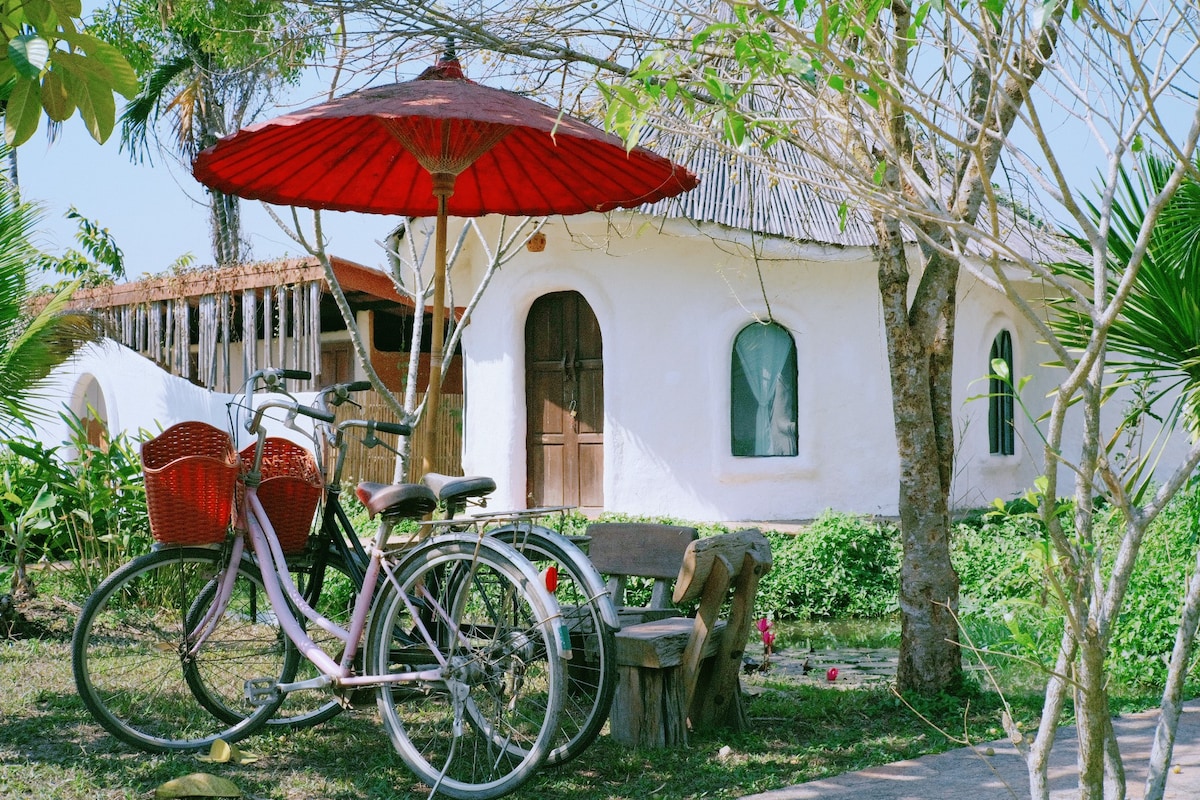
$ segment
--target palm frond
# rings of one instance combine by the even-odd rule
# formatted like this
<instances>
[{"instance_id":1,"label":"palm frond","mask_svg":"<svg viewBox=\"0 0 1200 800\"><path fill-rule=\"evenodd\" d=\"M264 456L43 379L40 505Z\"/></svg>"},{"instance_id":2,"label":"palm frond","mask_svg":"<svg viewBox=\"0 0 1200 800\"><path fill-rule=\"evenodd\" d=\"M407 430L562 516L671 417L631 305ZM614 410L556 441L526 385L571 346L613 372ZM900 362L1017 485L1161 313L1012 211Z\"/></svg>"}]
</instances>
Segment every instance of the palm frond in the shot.
<instances>
[{"instance_id":1,"label":"palm frond","mask_svg":"<svg viewBox=\"0 0 1200 800\"><path fill-rule=\"evenodd\" d=\"M150 149L147 141L150 129L157 120L163 106L165 95L179 77L196 66L190 57L179 56L156 66L147 79L141 91L124 109L120 118L122 129L122 149L128 148L131 154L140 162L149 156Z\"/></svg>"},{"instance_id":2,"label":"palm frond","mask_svg":"<svg viewBox=\"0 0 1200 800\"><path fill-rule=\"evenodd\" d=\"M1108 351L1126 357L1109 363L1117 371L1126 375L1179 380L1192 426L1200 420L1200 184L1187 178L1158 216L1134 285L1122 312L1107 332ZM1165 186L1174 167L1167 160L1149 155L1135 174L1122 168L1118 195L1112 208L1107 246L1107 296L1112 297L1128 267L1150 202ZM1093 332L1090 318L1065 297L1052 303L1057 312L1050 324L1066 346L1084 348ZM1095 279L1091 262L1074 261L1051 265L1058 272L1091 287ZM1079 236L1072 237L1085 253L1092 254L1091 244ZM1090 201L1087 206L1094 219L1100 220L1100 210Z\"/></svg>"},{"instance_id":3,"label":"palm frond","mask_svg":"<svg viewBox=\"0 0 1200 800\"><path fill-rule=\"evenodd\" d=\"M55 368L67 360L85 344L98 341L107 334L102 320L95 314L68 310L64 307L79 284L78 279L55 294L45 306L31 318L18 335L0 350L0 396L6 399L8 415L15 421L25 423L44 413L33 391Z\"/></svg>"}]
</instances>

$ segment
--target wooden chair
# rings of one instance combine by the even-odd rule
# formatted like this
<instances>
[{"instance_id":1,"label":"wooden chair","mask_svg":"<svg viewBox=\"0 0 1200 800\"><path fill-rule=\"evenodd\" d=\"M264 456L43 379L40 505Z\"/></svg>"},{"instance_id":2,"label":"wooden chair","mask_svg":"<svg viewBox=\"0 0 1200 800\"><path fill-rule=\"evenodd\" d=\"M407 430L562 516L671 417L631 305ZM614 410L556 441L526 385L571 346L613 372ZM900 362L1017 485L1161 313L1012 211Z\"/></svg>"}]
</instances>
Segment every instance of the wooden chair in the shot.
<instances>
[{"instance_id":1,"label":"wooden chair","mask_svg":"<svg viewBox=\"0 0 1200 800\"><path fill-rule=\"evenodd\" d=\"M741 698L739 674L752 623L754 600L760 578L772 567L769 541L759 531L751 529L692 541L687 545L677 572L672 598L676 605L699 601L695 617L673 616L626 625L615 635L619 681L610 720L612 737L625 744L644 747L674 746L687 744L689 722L693 731L725 727L742 730L747 724ZM631 546L625 560L641 563L655 560ZM720 615L728 599L728 615Z\"/></svg>"}]
</instances>

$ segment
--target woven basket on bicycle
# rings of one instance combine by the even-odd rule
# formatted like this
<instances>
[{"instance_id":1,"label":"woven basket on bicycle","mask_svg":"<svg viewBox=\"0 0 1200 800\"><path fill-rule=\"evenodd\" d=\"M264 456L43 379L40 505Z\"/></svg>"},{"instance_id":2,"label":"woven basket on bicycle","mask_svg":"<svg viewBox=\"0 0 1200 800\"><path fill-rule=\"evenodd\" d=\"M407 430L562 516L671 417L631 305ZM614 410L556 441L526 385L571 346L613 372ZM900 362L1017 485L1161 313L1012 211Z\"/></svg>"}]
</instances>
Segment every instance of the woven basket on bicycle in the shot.
<instances>
[{"instance_id":1,"label":"woven basket on bicycle","mask_svg":"<svg viewBox=\"0 0 1200 800\"><path fill-rule=\"evenodd\" d=\"M301 552L306 548L316 509L324 490L324 484L314 458L308 450L287 439L269 436L264 443L262 466L262 478L257 494L284 552L289 554ZM248 466L253 463L255 445L251 445L241 451L242 462Z\"/></svg>"},{"instance_id":2,"label":"woven basket on bicycle","mask_svg":"<svg viewBox=\"0 0 1200 800\"><path fill-rule=\"evenodd\" d=\"M219 543L225 539L231 520L234 492L240 464L231 439L225 431L199 421L188 421L172 426L142 445L141 454L151 531L156 542L173 545L201 545Z\"/></svg>"}]
</instances>

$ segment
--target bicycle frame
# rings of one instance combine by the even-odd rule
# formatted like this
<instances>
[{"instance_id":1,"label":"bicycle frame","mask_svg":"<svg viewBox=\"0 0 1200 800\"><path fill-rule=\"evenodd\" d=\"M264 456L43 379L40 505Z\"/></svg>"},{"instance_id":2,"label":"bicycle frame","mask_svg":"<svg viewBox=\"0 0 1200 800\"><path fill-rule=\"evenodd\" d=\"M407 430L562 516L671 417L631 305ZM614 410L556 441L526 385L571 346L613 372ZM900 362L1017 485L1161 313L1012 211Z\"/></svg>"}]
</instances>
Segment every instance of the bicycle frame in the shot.
<instances>
[{"instance_id":1,"label":"bicycle frame","mask_svg":"<svg viewBox=\"0 0 1200 800\"><path fill-rule=\"evenodd\" d=\"M335 684L350 688L395 683L442 680L447 661L423 624L418 630L440 665L433 669L377 675L354 676L352 666L362 640L377 584L381 573L399 589L390 567L384 563L383 546L388 526L380 526L380 531L371 547L362 589L356 597L349 629L343 628L313 609L304 599L292 579L282 552L253 486L248 485L239 530L249 534L269 601L284 632L305 658L312 662L323 674L318 678L275 687L282 692L322 688ZM197 627L189 655L199 652L228 603L236 570L228 569L222 577L216 597ZM313 641L290 609L289 601L309 620L346 644L341 662L336 662ZM231 551L230 564L237 565L244 548L244 535L237 535ZM430 606L443 622L450 623L450 615L430 597ZM416 610L406 593L399 592L410 613L417 619Z\"/></svg>"}]
</instances>

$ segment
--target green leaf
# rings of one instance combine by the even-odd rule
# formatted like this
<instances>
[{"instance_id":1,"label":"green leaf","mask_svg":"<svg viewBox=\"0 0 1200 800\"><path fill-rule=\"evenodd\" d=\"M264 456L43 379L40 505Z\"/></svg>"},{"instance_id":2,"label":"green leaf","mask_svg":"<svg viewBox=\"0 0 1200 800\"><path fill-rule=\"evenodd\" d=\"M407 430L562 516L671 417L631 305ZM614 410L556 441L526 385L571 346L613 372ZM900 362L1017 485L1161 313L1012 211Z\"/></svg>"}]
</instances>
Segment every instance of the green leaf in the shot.
<instances>
[{"instance_id":1,"label":"green leaf","mask_svg":"<svg viewBox=\"0 0 1200 800\"><path fill-rule=\"evenodd\" d=\"M44 28L50 24L50 18L53 10L51 4L45 0L22 0L22 8L27 18L35 27Z\"/></svg>"},{"instance_id":2,"label":"green leaf","mask_svg":"<svg viewBox=\"0 0 1200 800\"><path fill-rule=\"evenodd\" d=\"M843 77L839 75L830 75L828 79L828 85L836 91L840 92L844 90L845 86L845 81Z\"/></svg>"},{"instance_id":3,"label":"green leaf","mask_svg":"<svg viewBox=\"0 0 1200 800\"><path fill-rule=\"evenodd\" d=\"M675 78L670 78L665 85L665 92L669 102L673 102L679 89L679 84Z\"/></svg>"},{"instance_id":4,"label":"green leaf","mask_svg":"<svg viewBox=\"0 0 1200 800\"><path fill-rule=\"evenodd\" d=\"M879 101L880 103L878 92L872 88L868 88L859 92L859 96L873 108L877 110L879 109Z\"/></svg>"},{"instance_id":5,"label":"green leaf","mask_svg":"<svg viewBox=\"0 0 1200 800\"><path fill-rule=\"evenodd\" d=\"M726 115L725 122L725 133L727 140L740 149L745 142L745 119L740 115L734 114Z\"/></svg>"},{"instance_id":6,"label":"green leaf","mask_svg":"<svg viewBox=\"0 0 1200 800\"><path fill-rule=\"evenodd\" d=\"M49 61L50 49L48 42L41 37L33 34L24 34L9 40L7 49L9 59L21 76L28 78L35 78L40 76L41 71Z\"/></svg>"},{"instance_id":7,"label":"green leaf","mask_svg":"<svg viewBox=\"0 0 1200 800\"><path fill-rule=\"evenodd\" d=\"M83 12L81 0L49 0L52 6L60 17L70 17L77 18L81 17Z\"/></svg>"},{"instance_id":8,"label":"green leaf","mask_svg":"<svg viewBox=\"0 0 1200 800\"><path fill-rule=\"evenodd\" d=\"M1131 144L1131 150L1135 153L1142 153L1145 147L1142 135L1138 134L1134 138Z\"/></svg>"},{"instance_id":9,"label":"green leaf","mask_svg":"<svg viewBox=\"0 0 1200 800\"><path fill-rule=\"evenodd\" d=\"M886 160L880 160L876 167L873 177L873 180L876 186L882 186L885 175L886 174L887 164Z\"/></svg>"},{"instance_id":10,"label":"green leaf","mask_svg":"<svg viewBox=\"0 0 1200 800\"><path fill-rule=\"evenodd\" d=\"M135 72L119 49L91 35L82 33L63 34L62 38L70 45L86 54L96 74L104 76L111 88L127 98L133 98L141 89Z\"/></svg>"},{"instance_id":11,"label":"green leaf","mask_svg":"<svg viewBox=\"0 0 1200 800\"><path fill-rule=\"evenodd\" d=\"M43 77L41 93L42 103L48 117L55 122L61 122L67 120L74 113L76 106L68 93L61 74L52 69Z\"/></svg>"},{"instance_id":12,"label":"green leaf","mask_svg":"<svg viewBox=\"0 0 1200 800\"><path fill-rule=\"evenodd\" d=\"M912 27L910 30L910 36L914 36L917 29L921 28L924 24L927 16L931 8L931 2L925 2L919 5L913 17Z\"/></svg>"},{"instance_id":13,"label":"green leaf","mask_svg":"<svg viewBox=\"0 0 1200 800\"><path fill-rule=\"evenodd\" d=\"M848 221L849 207L849 201L844 199L839 206L837 212L839 227L839 232L844 232Z\"/></svg>"},{"instance_id":14,"label":"green leaf","mask_svg":"<svg viewBox=\"0 0 1200 800\"><path fill-rule=\"evenodd\" d=\"M111 88L103 71L97 71L94 61L74 53L60 53L56 58L56 65L63 69L63 79L69 96L76 104L81 117L93 138L102 144L111 133L115 123L115 103Z\"/></svg>"},{"instance_id":15,"label":"green leaf","mask_svg":"<svg viewBox=\"0 0 1200 800\"><path fill-rule=\"evenodd\" d=\"M26 511L26 516L32 516L41 513L54 506L58 503L58 497L50 491L48 485L43 484L34 500Z\"/></svg>"},{"instance_id":16,"label":"green leaf","mask_svg":"<svg viewBox=\"0 0 1200 800\"><path fill-rule=\"evenodd\" d=\"M42 111L40 95L40 85L35 78L19 78L8 100L5 112L5 140L9 146L16 147L28 140L37 129Z\"/></svg>"}]
</instances>

